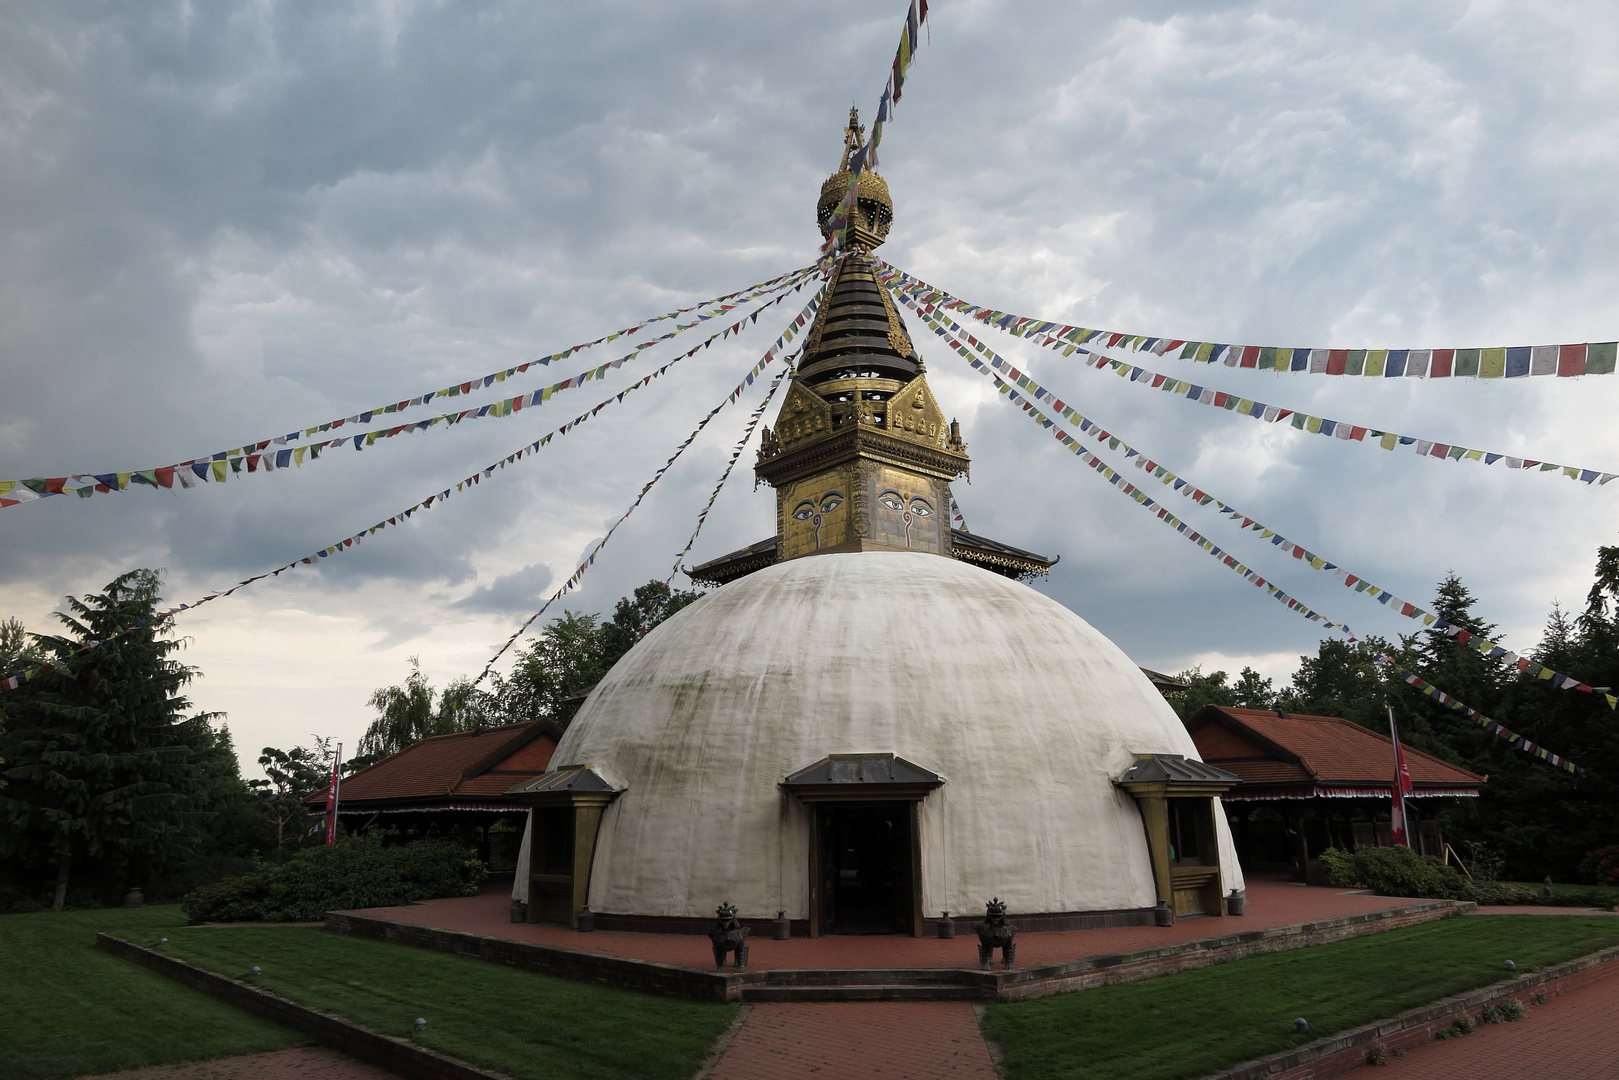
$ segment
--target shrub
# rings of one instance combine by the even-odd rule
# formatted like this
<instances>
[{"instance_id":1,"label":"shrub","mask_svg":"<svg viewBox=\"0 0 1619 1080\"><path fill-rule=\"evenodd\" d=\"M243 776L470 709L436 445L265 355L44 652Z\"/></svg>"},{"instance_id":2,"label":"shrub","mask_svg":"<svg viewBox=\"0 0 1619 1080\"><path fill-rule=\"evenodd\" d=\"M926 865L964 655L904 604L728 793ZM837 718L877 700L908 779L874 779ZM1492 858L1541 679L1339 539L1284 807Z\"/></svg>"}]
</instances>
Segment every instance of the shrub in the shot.
<instances>
[{"instance_id":1,"label":"shrub","mask_svg":"<svg viewBox=\"0 0 1619 1080\"><path fill-rule=\"evenodd\" d=\"M1463 1035L1473 1034L1474 1030L1474 1025L1472 1020L1466 1013L1462 1013L1454 1019L1452 1026L1457 1033Z\"/></svg>"},{"instance_id":2,"label":"shrub","mask_svg":"<svg viewBox=\"0 0 1619 1080\"><path fill-rule=\"evenodd\" d=\"M1500 1005L1500 1012L1501 1018L1508 1022L1516 1022L1522 1020L1525 1014L1525 1009L1522 1003L1516 999L1508 999Z\"/></svg>"},{"instance_id":3,"label":"shrub","mask_svg":"<svg viewBox=\"0 0 1619 1080\"><path fill-rule=\"evenodd\" d=\"M1465 899L1470 884L1459 871L1432 858L1420 855L1408 847L1394 846L1390 847L1362 847L1352 855L1355 879L1381 895L1432 898Z\"/></svg>"},{"instance_id":4,"label":"shrub","mask_svg":"<svg viewBox=\"0 0 1619 1080\"><path fill-rule=\"evenodd\" d=\"M1319 858L1331 884L1340 888L1352 888L1361 884L1355 868L1355 854L1333 847L1321 852Z\"/></svg>"},{"instance_id":5,"label":"shrub","mask_svg":"<svg viewBox=\"0 0 1619 1080\"><path fill-rule=\"evenodd\" d=\"M1595 849L1587 853L1580 863L1578 869L1583 880L1590 884L1609 886L1619 886L1619 843Z\"/></svg>"},{"instance_id":6,"label":"shrub","mask_svg":"<svg viewBox=\"0 0 1619 1080\"><path fill-rule=\"evenodd\" d=\"M1471 900L1484 905L1532 905L1538 902L1532 891L1520 885L1488 881L1470 881L1456 868L1403 846L1358 848L1353 854L1337 849L1326 849L1320 857L1332 885L1340 887L1364 886L1381 895L1442 899Z\"/></svg>"},{"instance_id":7,"label":"shrub","mask_svg":"<svg viewBox=\"0 0 1619 1080\"><path fill-rule=\"evenodd\" d=\"M1478 881L1470 884L1461 898L1473 900L1481 905L1512 906L1541 904L1542 900L1530 889L1522 885L1492 881Z\"/></svg>"},{"instance_id":8,"label":"shrub","mask_svg":"<svg viewBox=\"0 0 1619 1080\"><path fill-rule=\"evenodd\" d=\"M424 899L475 894L488 871L462 847L448 840L426 840L386 847L379 836L363 836L344 840L334 845L310 848L298 851L283 863L262 865L252 871L195 890L181 903L188 922L283 921L316 921L327 911L354 908L396 906Z\"/></svg>"}]
</instances>

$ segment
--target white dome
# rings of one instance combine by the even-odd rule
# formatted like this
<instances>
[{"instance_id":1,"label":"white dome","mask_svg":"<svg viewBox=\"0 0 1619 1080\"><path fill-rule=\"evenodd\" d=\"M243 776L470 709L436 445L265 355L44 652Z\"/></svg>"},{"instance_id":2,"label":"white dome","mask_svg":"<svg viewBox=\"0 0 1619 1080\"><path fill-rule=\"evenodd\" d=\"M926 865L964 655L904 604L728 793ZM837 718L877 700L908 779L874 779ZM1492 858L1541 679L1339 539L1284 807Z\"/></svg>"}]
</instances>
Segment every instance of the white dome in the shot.
<instances>
[{"instance_id":1,"label":"white dome","mask_svg":"<svg viewBox=\"0 0 1619 1080\"><path fill-rule=\"evenodd\" d=\"M945 782L920 805L921 911L980 912L991 895L1007 900L1014 914L1150 908L1157 900L1141 814L1129 795L1112 784L1143 753L1198 755L1182 723L1143 674L1114 644L1065 607L1024 585L948 558L918 552L826 554L779 563L720 588L658 626L613 668L581 708L553 756L553 767L588 764L623 792L602 816L589 884L589 906L597 913L708 918L721 900L731 901L745 918L808 917L809 831L805 805L778 787L784 778L833 754L892 753L939 774ZM1215 812L1225 890L1242 885L1224 814Z\"/></svg>"}]
</instances>

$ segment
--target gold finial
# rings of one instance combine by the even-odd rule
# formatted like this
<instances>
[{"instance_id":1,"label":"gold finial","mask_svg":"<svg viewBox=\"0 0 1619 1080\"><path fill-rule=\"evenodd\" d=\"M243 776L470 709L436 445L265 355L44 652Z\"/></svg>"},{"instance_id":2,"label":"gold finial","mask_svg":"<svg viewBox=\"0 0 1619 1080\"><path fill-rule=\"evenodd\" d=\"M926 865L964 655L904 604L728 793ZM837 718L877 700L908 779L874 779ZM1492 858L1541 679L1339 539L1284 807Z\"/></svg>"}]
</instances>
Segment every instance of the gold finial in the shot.
<instances>
[{"instance_id":1,"label":"gold finial","mask_svg":"<svg viewBox=\"0 0 1619 1080\"><path fill-rule=\"evenodd\" d=\"M839 172L848 172L850 155L864 144L865 127L859 124L857 106L851 106L848 126L845 129L845 144L839 168Z\"/></svg>"},{"instance_id":2,"label":"gold finial","mask_svg":"<svg viewBox=\"0 0 1619 1080\"><path fill-rule=\"evenodd\" d=\"M854 245L868 252L881 244L886 237L892 220L893 208L886 182L867 161L858 178L858 203L851 239ZM850 157L865 144L865 127L858 122L858 108L851 106L848 124L844 130L844 145L838 170L823 183L817 206L817 222L824 237L829 235L830 222L847 192L850 180Z\"/></svg>"}]
</instances>

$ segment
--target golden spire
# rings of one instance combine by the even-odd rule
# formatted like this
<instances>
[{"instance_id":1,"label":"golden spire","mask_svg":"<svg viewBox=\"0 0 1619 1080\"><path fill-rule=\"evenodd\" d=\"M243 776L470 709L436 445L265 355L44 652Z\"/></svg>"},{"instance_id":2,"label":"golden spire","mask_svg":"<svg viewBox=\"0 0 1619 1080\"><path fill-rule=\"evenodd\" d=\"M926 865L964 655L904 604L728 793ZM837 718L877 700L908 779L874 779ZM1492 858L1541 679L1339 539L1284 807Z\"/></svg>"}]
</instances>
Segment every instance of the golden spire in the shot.
<instances>
[{"instance_id":1,"label":"golden spire","mask_svg":"<svg viewBox=\"0 0 1619 1080\"><path fill-rule=\"evenodd\" d=\"M886 182L869 164L860 171L855 219L850 225L851 244L868 252L880 245L886 237L893 220L893 205ZM844 145L838 170L823 183L817 206L817 221L824 239L830 235L831 222L847 193L850 178L849 157L864 144L865 128L859 124L857 108L851 107L849 122L844 131Z\"/></svg>"}]
</instances>

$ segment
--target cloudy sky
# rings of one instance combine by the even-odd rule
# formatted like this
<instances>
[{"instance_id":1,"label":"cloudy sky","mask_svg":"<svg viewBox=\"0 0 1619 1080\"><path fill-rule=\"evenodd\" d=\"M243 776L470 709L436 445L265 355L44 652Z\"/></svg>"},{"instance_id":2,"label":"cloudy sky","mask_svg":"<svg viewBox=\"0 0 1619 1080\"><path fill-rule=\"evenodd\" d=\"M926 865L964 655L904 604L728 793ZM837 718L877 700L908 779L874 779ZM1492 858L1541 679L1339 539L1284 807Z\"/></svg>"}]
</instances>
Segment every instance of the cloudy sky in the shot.
<instances>
[{"instance_id":1,"label":"cloudy sky","mask_svg":"<svg viewBox=\"0 0 1619 1080\"><path fill-rule=\"evenodd\" d=\"M818 184L835 164L848 105L874 105L904 16L900 1L613 3L12 3L0 10L0 478L151 468L272 436L512 365L813 261ZM882 156L897 208L887 259L976 303L1084 325L1221 342L1351 348L1520 345L1619 338L1615 173L1619 168L1619 10L1609 3L1055 3L940 0ZM549 593L807 296L805 292L517 467L341 557L258 585L181 618L198 706L225 711L242 751L331 733L352 745L368 721L365 699L417 656L436 683L472 671ZM1160 461L1355 572L1419 601L1448 569L1462 574L1514 647L1533 645L1552 601L1581 602L1598 544L1613 543L1618 482L1605 488L1309 436L1155 394L1001 337L1004 354ZM667 348L530 413L412 436L301 468L187 491L50 499L0 511L0 611L43 631L60 602L135 566L165 567L170 598L184 601L328 545L505 455L662 362ZM962 420L975 468L956 496L976 532L1063 558L1046 590L1155 669L1253 666L1284 679L1321 635L1132 505L1010 408L913 322L941 400ZM1281 405L1442 441L1619 472L1618 377L1507 382L1346 380L1204 368L1167 357L1156 368ZM617 534L568 607L596 612L671 565L762 387L722 415ZM1411 625L1193 507L1175 510L1300 597L1364 633L1397 634ZM722 495L689 565L770 534L773 500L741 470ZM620 354L609 348L500 387L513 394Z\"/></svg>"}]
</instances>

